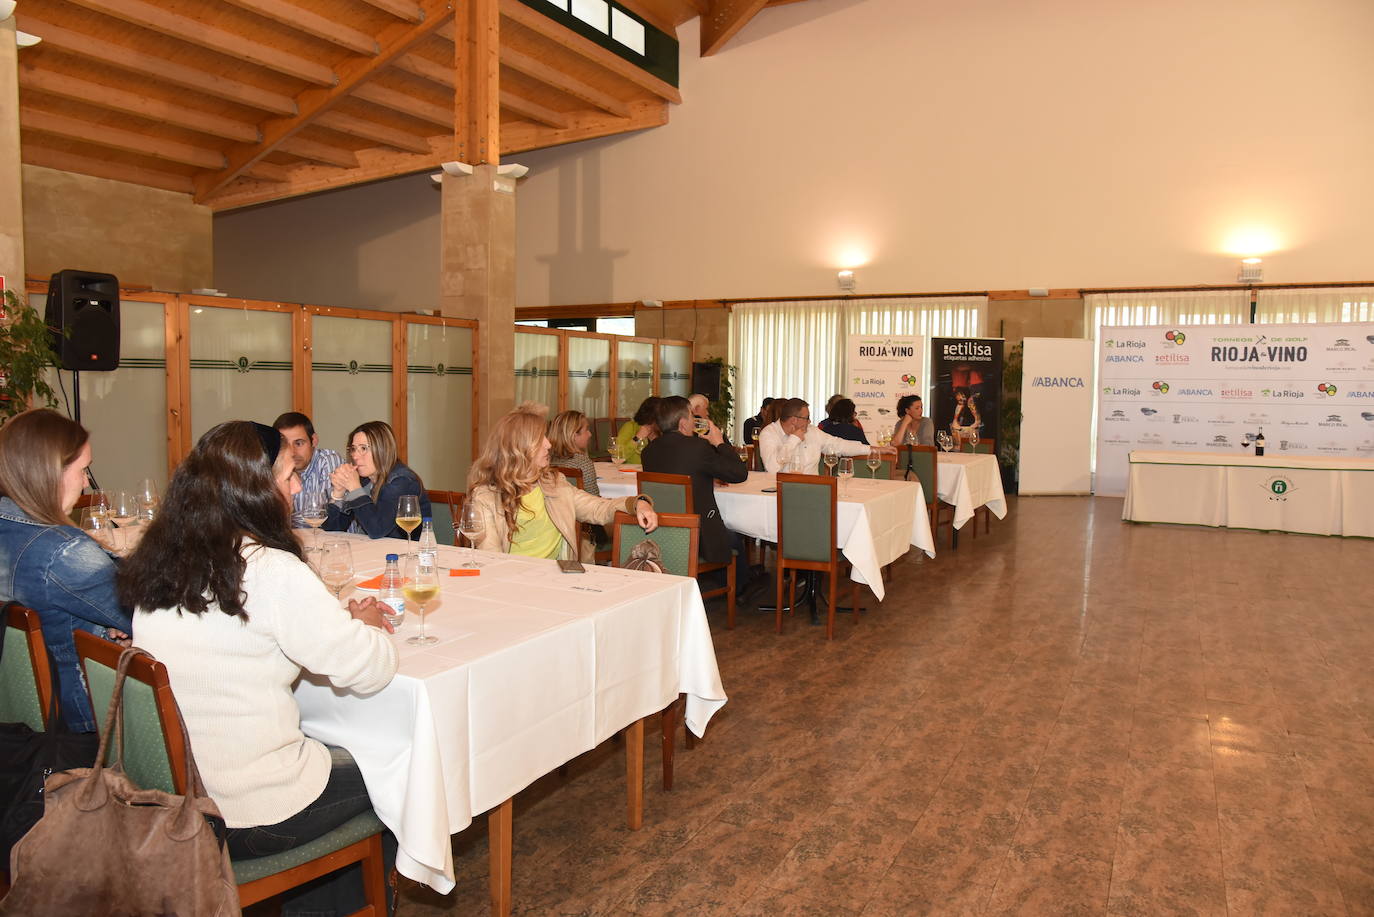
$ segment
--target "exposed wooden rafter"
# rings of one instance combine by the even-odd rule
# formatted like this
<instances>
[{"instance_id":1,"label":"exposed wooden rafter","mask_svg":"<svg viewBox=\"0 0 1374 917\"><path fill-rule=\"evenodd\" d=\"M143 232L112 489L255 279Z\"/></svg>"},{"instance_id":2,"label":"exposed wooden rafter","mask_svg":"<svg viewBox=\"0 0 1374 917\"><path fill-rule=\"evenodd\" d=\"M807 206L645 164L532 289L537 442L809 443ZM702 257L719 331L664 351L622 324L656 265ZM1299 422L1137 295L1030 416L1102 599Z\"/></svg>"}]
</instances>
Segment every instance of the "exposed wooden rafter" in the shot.
<instances>
[{"instance_id":1,"label":"exposed wooden rafter","mask_svg":"<svg viewBox=\"0 0 1374 917\"><path fill-rule=\"evenodd\" d=\"M451 64L447 66L439 64L417 54L412 53L402 56L396 60L395 64L397 68L430 81L451 90L456 87L456 80Z\"/></svg>"},{"instance_id":2,"label":"exposed wooden rafter","mask_svg":"<svg viewBox=\"0 0 1374 917\"><path fill-rule=\"evenodd\" d=\"M425 138L382 125L376 122L356 117L335 111L330 111L317 117L313 123L319 127L368 140L399 150L415 153L426 153L429 149L429 143Z\"/></svg>"},{"instance_id":3,"label":"exposed wooden rafter","mask_svg":"<svg viewBox=\"0 0 1374 917\"><path fill-rule=\"evenodd\" d=\"M411 0L362 0L367 4L405 21L413 23L417 23L421 21L425 14L420 4Z\"/></svg>"},{"instance_id":4,"label":"exposed wooden rafter","mask_svg":"<svg viewBox=\"0 0 1374 917\"><path fill-rule=\"evenodd\" d=\"M193 190L193 183L190 177L63 151L49 149L39 144L25 142L23 161L37 166L98 177L176 192L189 193Z\"/></svg>"},{"instance_id":5,"label":"exposed wooden rafter","mask_svg":"<svg viewBox=\"0 0 1374 917\"><path fill-rule=\"evenodd\" d=\"M389 110L396 111L437 126L447 128L452 122L452 109L403 92L372 83L359 86L352 94L353 98L373 103Z\"/></svg>"},{"instance_id":6,"label":"exposed wooden rafter","mask_svg":"<svg viewBox=\"0 0 1374 917\"><path fill-rule=\"evenodd\" d=\"M501 108L528 120L560 129L568 127L568 120L565 115L531 100L527 99L507 90L503 90L498 94Z\"/></svg>"},{"instance_id":7,"label":"exposed wooden rafter","mask_svg":"<svg viewBox=\"0 0 1374 917\"><path fill-rule=\"evenodd\" d=\"M701 15L701 56L706 57L716 53L768 4L768 0L712 0L709 10Z\"/></svg>"},{"instance_id":8,"label":"exposed wooden rafter","mask_svg":"<svg viewBox=\"0 0 1374 917\"><path fill-rule=\"evenodd\" d=\"M629 117L630 108L628 104L527 54L508 47L502 47L500 54L501 65L573 97L588 103L603 111L621 117Z\"/></svg>"},{"instance_id":9,"label":"exposed wooden rafter","mask_svg":"<svg viewBox=\"0 0 1374 917\"><path fill-rule=\"evenodd\" d=\"M20 114L20 125L22 129L42 132L66 138L200 168L218 168L223 166L224 158L219 152L105 125L94 125L83 119L21 107Z\"/></svg>"},{"instance_id":10,"label":"exposed wooden rafter","mask_svg":"<svg viewBox=\"0 0 1374 917\"><path fill-rule=\"evenodd\" d=\"M357 156L353 151L294 136L278 144L277 149L282 152L305 159L344 168L355 168L358 164Z\"/></svg>"},{"instance_id":11,"label":"exposed wooden rafter","mask_svg":"<svg viewBox=\"0 0 1374 917\"><path fill-rule=\"evenodd\" d=\"M283 24L304 33L347 49L356 53L371 56L379 51L376 40L364 32L349 27L285 0L225 0L234 5Z\"/></svg>"}]
</instances>

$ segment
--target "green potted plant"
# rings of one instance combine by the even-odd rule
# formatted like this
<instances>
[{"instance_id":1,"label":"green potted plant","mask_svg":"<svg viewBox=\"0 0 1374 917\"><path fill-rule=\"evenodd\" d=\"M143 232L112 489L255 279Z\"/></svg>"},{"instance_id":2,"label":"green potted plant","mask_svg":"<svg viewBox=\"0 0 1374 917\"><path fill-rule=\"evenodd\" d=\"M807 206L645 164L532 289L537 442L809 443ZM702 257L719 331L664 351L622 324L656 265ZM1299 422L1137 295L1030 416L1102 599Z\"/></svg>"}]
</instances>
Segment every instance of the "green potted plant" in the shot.
<instances>
[{"instance_id":1,"label":"green potted plant","mask_svg":"<svg viewBox=\"0 0 1374 917\"><path fill-rule=\"evenodd\" d=\"M1003 373L1003 392L1000 422L1000 439L998 445L998 457L1002 475L1004 492L1017 493L1020 435L1022 417L1021 400L1023 384L1023 343L1017 343L1007 352Z\"/></svg>"},{"instance_id":2,"label":"green potted plant","mask_svg":"<svg viewBox=\"0 0 1374 917\"><path fill-rule=\"evenodd\" d=\"M0 310L0 423L32 406L56 407L55 393L44 377L46 370L56 366L49 329L36 310L11 290L5 289L3 296L3 306Z\"/></svg>"}]
</instances>

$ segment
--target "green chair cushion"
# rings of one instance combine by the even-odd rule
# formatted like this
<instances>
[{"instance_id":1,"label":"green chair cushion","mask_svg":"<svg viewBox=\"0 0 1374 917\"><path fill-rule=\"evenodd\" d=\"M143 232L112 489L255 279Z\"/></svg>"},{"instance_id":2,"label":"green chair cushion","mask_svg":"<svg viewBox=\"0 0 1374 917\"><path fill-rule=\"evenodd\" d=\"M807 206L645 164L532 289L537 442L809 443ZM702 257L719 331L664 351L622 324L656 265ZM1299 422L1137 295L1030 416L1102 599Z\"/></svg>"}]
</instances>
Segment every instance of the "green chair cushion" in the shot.
<instances>
[{"instance_id":1,"label":"green chair cushion","mask_svg":"<svg viewBox=\"0 0 1374 917\"><path fill-rule=\"evenodd\" d=\"M3 628L4 651L0 657L0 722L11 723L23 723L35 731L43 731L44 725L26 634L21 629L0 623Z\"/></svg>"},{"instance_id":2,"label":"green chair cushion","mask_svg":"<svg viewBox=\"0 0 1374 917\"><path fill-rule=\"evenodd\" d=\"M934 503L938 497L935 484L936 476L935 470L936 460L936 453L926 452L910 452L912 469L922 486L925 501L928 505Z\"/></svg>"},{"instance_id":3,"label":"green chair cushion","mask_svg":"<svg viewBox=\"0 0 1374 917\"><path fill-rule=\"evenodd\" d=\"M371 810L354 817L333 830L310 842L277 854L257 858L233 860L231 864L237 884L241 885L277 874L349 846L384 830L385 826Z\"/></svg>"},{"instance_id":4,"label":"green chair cushion","mask_svg":"<svg viewBox=\"0 0 1374 917\"><path fill-rule=\"evenodd\" d=\"M156 789L175 794L174 780L153 689L144 683L129 678L125 680L124 701L124 769L132 781L141 788ZM87 658L86 663L87 679L98 728L102 729L114 686L115 670ZM118 745L111 740L106 757L107 765L118 760Z\"/></svg>"},{"instance_id":5,"label":"green chair cushion","mask_svg":"<svg viewBox=\"0 0 1374 917\"><path fill-rule=\"evenodd\" d=\"M659 513L682 514L687 513L686 498L686 489L683 485L645 481L641 484L643 492L653 500L655 511Z\"/></svg>"},{"instance_id":6,"label":"green chair cushion","mask_svg":"<svg viewBox=\"0 0 1374 917\"><path fill-rule=\"evenodd\" d=\"M992 450L992 444L984 441L981 441L973 447L973 452L979 454L990 454Z\"/></svg>"},{"instance_id":7,"label":"green chair cushion","mask_svg":"<svg viewBox=\"0 0 1374 917\"><path fill-rule=\"evenodd\" d=\"M663 559L665 573L681 576L688 576L691 570L690 559L690 529L681 527L663 526L648 534L636 523L623 523L620 529L620 555L616 560L616 566L623 566L635 545L646 540L654 540L659 546Z\"/></svg>"},{"instance_id":8,"label":"green chair cushion","mask_svg":"<svg viewBox=\"0 0 1374 917\"><path fill-rule=\"evenodd\" d=\"M782 503L781 554L791 560L829 562L832 556L831 533L831 513L834 508L831 498L832 490L828 485L788 482L780 482L778 496Z\"/></svg>"},{"instance_id":9,"label":"green chair cushion","mask_svg":"<svg viewBox=\"0 0 1374 917\"><path fill-rule=\"evenodd\" d=\"M439 501L431 501L431 515L433 528L437 543L444 545L455 545L454 522L450 508L447 502Z\"/></svg>"}]
</instances>

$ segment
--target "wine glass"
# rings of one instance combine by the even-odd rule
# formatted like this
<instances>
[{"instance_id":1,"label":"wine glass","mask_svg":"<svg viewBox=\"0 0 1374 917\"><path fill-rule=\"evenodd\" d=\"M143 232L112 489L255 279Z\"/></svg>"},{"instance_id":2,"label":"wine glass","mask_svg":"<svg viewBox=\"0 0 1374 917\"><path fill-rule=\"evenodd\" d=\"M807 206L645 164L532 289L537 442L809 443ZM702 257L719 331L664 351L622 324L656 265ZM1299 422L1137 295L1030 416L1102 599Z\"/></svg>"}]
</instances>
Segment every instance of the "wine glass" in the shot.
<instances>
[{"instance_id":1,"label":"wine glass","mask_svg":"<svg viewBox=\"0 0 1374 917\"><path fill-rule=\"evenodd\" d=\"M840 485L839 490L842 495L845 491L845 487L848 481L854 477L854 466L852 457L845 456L838 459L838 475L840 479Z\"/></svg>"},{"instance_id":2,"label":"wine glass","mask_svg":"<svg viewBox=\"0 0 1374 917\"><path fill-rule=\"evenodd\" d=\"M695 417L693 422L694 424L694 431L697 436L705 437L709 431L709 423L705 418Z\"/></svg>"},{"instance_id":3,"label":"wine glass","mask_svg":"<svg viewBox=\"0 0 1374 917\"><path fill-rule=\"evenodd\" d=\"M99 489L95 489L90 493L89 508L102 517L107 517L109 513L109 496L107 492Z\"/></svg>"},{"instance_id":4,"label":"wine glass","mask_svg":"<svg viewBox=\"0 0 1374 917\"><path fill-rule=\"evenodd\" d=\"M301 493L301 520L314 531L313 542L314 551L319 549L319 530L326 520L329 500L329 495L326 491L318 490L309 490Z\"/></svg>"},{"instance_id":5,"label":"wine glass","mask_svg":"<svg viewBox=\"0 0 1374 917\"><path fill-rule=\"evenodd\" d=\"M418 495L402 495L398 501L395 520L398 527L402 528L406 533L408 548L408 555L413 531L420 525L421 520L419 499Z\"/></svg>"},{"instance_id":6,"label":"wine glass","mask_svg":"<svg viewBox=\"0 0 1374 917\"><path fill-rule=\"evenodd\" d=\"M977 446L979 442L979 437L976 429L970 432L967 438L968 443L970 448L970 452L976 452Z\"/></svg>"},{"instance_id":7,"label":"wine glass","mask_svg":"<svg viewBox=\"0 0 1374 917\"><path fill-rule=\"evenodd\" d=\"M870 468L871 478L876 479L876 472L881 464L881 459L876 452L871 451L867 456L866 465Z\"/></svg>"},{"instance_id":8,"label":"wine glass","mask_svg":"<svg viewBox=\"0 0 1374 917\"><path fill-rule=\"evenodd\" d=\"M407 555L402 562L402 592L405 599L414 605L420 624L419 633L407 639L407 643L413 645L429 645L439 642L434 636L425 634L425 606L437 596L439 589L439 582L436 565L428 562L430 558L417 555Z\"/></svg>"},{"instance_id":9,"label":"wine glass","mask_svg":"<svg viewBox=\"0 0 1374 917\"><path fill-rule=\"evenodd\" d=\"M152 478L144 478L137 486L134 490L135 498L140 502L145 502L150 503L155 507L158 503L160 499L159 492L156 484Z\"/></svg>"},{"instance_id":10,"label":"wine glass","mask_svg":"<svg viewBox=\"0 0 1374 917\"><path fill-rule=\"evenodd\" d=\"M133 492L117 490L108 493L108 517L120 528L125 528L132 525L138 513L138 509ZM118 539L118 533L112 533L112 537ZM128 539L124 538L125 546L128 547Z\"/></svg>"},{"instance_id":11,"label":"wine glass","mask_svg":"<svg viewBox=\"0 0 1374 917\"><path fill-rule=\"evenodd\" d=\"M756 426L752 429L751 434L751 439L754 444L758 444L760 433L760 428Z\"/></svg>"},{"instance_id":12,"label":"wine glass","mask_svg":"<svg viewBox=\"0 0 1374 917\"><path fill-rule=\"evenodd\" d=\"M832 447L828 446L823 450L822 459L826 467L829 474L833 474L840 457L834 452Z\"/></svg>"},{"instance_id":13,"label":"wine glass","mask_svg":"<svg viewBox=\"0 0 1374 917\"><path fill-rule=\"evenodd\" d=\"M608 453L614 465L618 467L623 464L624 460L618 440L612 438L608 445Z\"/></svg>"},{"instance_id":14,"label":"wine glass","mask_svg":"<svg viewBox=\"0 0 1374 917\"><path fill-rule=\"evenodd\" d=\"M481 566L474 560L475 545L485 532L485 525L484 518L478 506L471 502L465 502L460 512L458 527L459 533L469 541L468 558L461 566L469 569Z\"/></svg>"},{"instance_id":15,"label":"wine glass","mask_svg":"<svg viewBox=\"0 0 1374 917\"><path fill-rule=\"evenodd\" d=\"M111 522L107 515L100 506L93 504L81 510L80 523L80 528L103 547L109 547L111 539Z\"/></svg>"},{"instance_id":16,"label":"wine glass","mask_svg":"<svg viewBox=\"0 0 1374 917\"><path fill-rule=\"evenodd\" d=\"M350 542L341 540L325 541L321 549L317 570L322 582L334 592L337 601L343 588L352 580L354 569Z\"/></svg>"}]
</instances>

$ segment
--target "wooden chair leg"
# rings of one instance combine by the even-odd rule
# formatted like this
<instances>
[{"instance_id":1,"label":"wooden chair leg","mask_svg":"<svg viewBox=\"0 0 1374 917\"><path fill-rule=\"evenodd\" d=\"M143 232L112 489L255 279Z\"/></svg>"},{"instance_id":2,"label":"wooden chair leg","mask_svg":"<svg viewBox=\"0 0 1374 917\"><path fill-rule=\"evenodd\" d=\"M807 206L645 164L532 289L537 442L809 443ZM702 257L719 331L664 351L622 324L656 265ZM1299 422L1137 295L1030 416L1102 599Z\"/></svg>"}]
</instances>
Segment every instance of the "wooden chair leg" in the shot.
<instances>
[{"instance_id":1,"label":"wooden chair leg","mask_svg":"<svg viewBox=\"0 0 1374 917\"><path fill-rule=\"evenodd\" d=\"M775 604L776 632L782 634L782 621L784 602L784 596L783 587L785 576L785 572L780 561L777 566L776 575L776 585Z\"/></svg>"},{"instance_id":2,"label":"wooden chair leg","mask_svg":"<svg viewBox=\"0 0 1374 917\"><path fill-rule=\"evenodd\" d=\"M732 555L727 562L727 629L734 629L736 616L736 566Z\"/></svg>"},{"instance_id":3,"label":"wooden chair leg","mask_svg":"<svg viewBox=\"0 0 1374 917\"><path fill-rule=\"evenodd\" d=\"M662 734L662 783L665 791L671 791L673 787L673 766L678 700L676 699L660 713L660 722Z\"/></svg>"},{"instance_id":4,"label":"wooden chair leg","mask_svg":"<svg viewBox=\"0 0 1374 917\"><path fill-rule=\"evenodd\" d=\"M836 582L838 571L838 567L832 567L829 572L828 581L828 594L829 602L827 620L827 640L833 640L835 619L836 612L835 608L836 596Z\"/></svg>"},{"instance_id":5,"label":"wooden chair leg","mask_svg":"<svg viewBox=\"0 0 1374 917\"><path fill-rule=\"evenodd\" d=\"M365 898L377 917L382 917L388 913L386 901L387 880L381 834L377 834L369 838L367 844L368 849L366 857L361 864Z\"/></svg>"}]
</instances>

